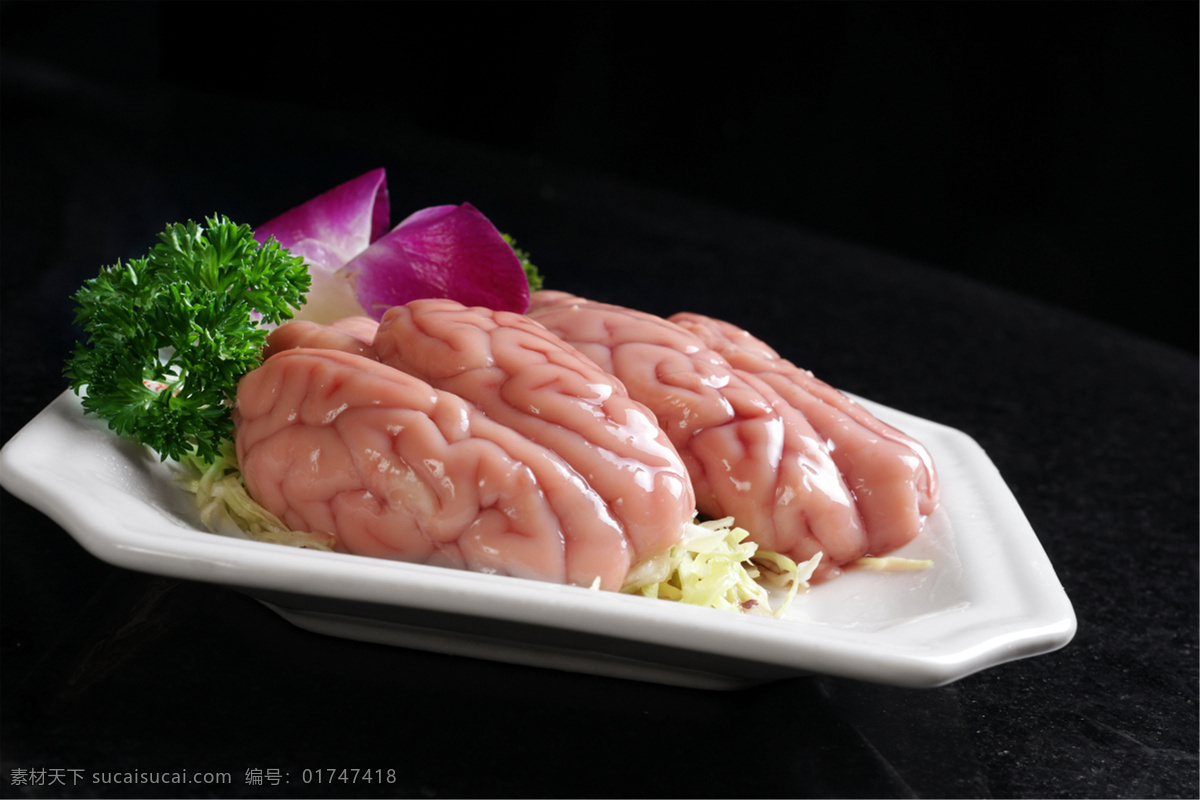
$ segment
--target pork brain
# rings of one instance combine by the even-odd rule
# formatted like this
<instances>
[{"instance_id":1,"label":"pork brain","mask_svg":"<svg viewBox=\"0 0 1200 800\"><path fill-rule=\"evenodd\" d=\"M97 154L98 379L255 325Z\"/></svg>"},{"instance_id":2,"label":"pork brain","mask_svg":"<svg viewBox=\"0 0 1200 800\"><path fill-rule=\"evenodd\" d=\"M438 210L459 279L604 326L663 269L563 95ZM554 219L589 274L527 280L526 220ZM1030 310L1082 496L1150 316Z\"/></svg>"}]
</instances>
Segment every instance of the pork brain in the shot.
<instances>
[{"instance_id":1,"label":"pork brain","mask_svg":"<svg viewBox=\"0 0 1200 800\"><path fill-rule=\"evenodd\" d=\"M839 565L866 554L868 543L855 500L820 437L804 417L761 380L734 370L725 358L692 333L660 317L622 307L590 301L560 292L538 292L533 295L530 315L610 371L623 382L633 397L650 407L683 456L693 482L699 510L712 517L733 516L760 546L804 561L821 551L823 557L817 578L835 575Z\"/></svg>"},{"instance_id":2,"label":"pork brain","mask_svg":"<svg viewBox=\"0 0 1200 800\"><path fill-rule=\"evenodd\" d=\"M938 482L936 469L929 451L913 438L874 416L863 405L781 356L764 342L731 323L692 313L675 314L669 319L697 335L704 343L724 356L740 375L752 375L771 387L790 405L802 412L819 435L830 443L831 456L853 490L869 536L870 554L883 555L905 544L920 534L926 518L938 505Z\"/></svg>"},{"instance_id":3,"label":"pork brain","mask_svg":"<svg viewBox=\"0 0 1200 800\"><path fill-rule=\"evenodd\" d=\"M649 408L631 398L623 385L591 360L524 315L465 306L451 300L420 300L390 309L383 317L374 344L380 361L472 402L493 420L557 454L604 499L630 539L637 561L661 554L684 537L695 512L695 498L685 465Z\"/></svg>"},{"instance_id":4,"label":"pork brain","mask_svg":"<svg viewBox=\"0 0 1200 800\"><path fill-rule=\"evenodd\" d=\"M299 347L278 352L240 381L235 412L237 452L249 494L293 529L332 533L341 552L588 586L599 577L603 589L620 589L635 553L608 503L559 455L487 417L471 403L367 357L346 351Z\"/></svg>"}]
</instances>

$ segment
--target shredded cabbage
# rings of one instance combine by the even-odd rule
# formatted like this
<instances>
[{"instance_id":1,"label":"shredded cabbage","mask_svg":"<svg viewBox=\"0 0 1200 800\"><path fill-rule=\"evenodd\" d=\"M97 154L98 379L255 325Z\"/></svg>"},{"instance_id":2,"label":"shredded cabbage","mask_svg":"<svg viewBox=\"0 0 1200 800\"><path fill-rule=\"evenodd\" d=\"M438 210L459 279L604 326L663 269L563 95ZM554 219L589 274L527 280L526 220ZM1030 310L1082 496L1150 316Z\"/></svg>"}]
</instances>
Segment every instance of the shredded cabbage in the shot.
<instances>
[{"instance_id":1,"label":"shredded cabbage","mask_svg":"<svg viewBox=\"0 0 1200 800\"><path fill-rule=\"evenodd\" d=\"M924 570L932 566L934 562L929 559L916 559L892 556L884 557L863 557L856 560L849 565L876 572L904 572Z\"/></svg>"},{"instance_id":2,"label":"shredded cabbage","mask_svg":"<svg viewBox=\"0 0 1200 800\"><path fill-rule=\"evenodd\" d=\"M748 532L734 525L732 516L722 519L690 524L687 538L663 554L639 563L631 571L621 592L715 608L762 615L782 616L800 590L805 589L821 558L820 553L801 565L781 554L758 550L756 543L747 541ZM765 584L786 588L787 592L779 608L772 611L769 590Z\"/></svg>"}]
</instances>

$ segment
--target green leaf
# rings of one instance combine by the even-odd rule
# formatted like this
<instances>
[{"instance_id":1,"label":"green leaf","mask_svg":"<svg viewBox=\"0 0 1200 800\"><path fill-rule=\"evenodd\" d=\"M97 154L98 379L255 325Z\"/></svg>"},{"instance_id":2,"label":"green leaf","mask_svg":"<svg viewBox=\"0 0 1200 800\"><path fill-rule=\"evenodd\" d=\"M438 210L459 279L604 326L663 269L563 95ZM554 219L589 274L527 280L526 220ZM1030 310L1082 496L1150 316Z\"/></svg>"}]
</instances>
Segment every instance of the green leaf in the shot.
<instances>
[{"instance_id":1,"label":"green leaf","mask_svg":"<svg viewBox=\"0 0 1200 800\"><path fill-rule=\"evenodd\" d=\"M105 267L76 293L76 321L87 334L87 343L78 343L64 370L72 389L83 396L84 410L105 419L113 430L142 442L166 458L180 459L194 450L202 460L215 458L221 442L232 434L231 408L239 378L258 364L267 335L259 320L275 324L292 317L310 287L310 278L302 258L290 254L272 239L260 246L248 225L239 225L222 216L212 216L202 226L192 221L168 225L147 257Z\"/></svg>"}]
</instances>

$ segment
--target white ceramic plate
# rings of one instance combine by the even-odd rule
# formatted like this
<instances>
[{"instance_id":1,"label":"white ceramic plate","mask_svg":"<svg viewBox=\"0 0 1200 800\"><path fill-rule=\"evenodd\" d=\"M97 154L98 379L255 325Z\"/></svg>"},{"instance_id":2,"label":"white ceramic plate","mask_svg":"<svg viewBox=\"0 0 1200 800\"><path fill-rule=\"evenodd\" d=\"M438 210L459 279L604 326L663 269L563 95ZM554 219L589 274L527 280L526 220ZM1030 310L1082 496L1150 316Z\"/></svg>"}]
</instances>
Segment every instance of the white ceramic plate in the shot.
<instances>
[{"instance_id":1,"label":"white ceramic plate","mask_svg":"<svg viewBox=\"0 0 1200 800\"><path fill-rule=\"evenodd\" d=\"M991 461L973 440L959 431L862 400L873 412L922 441L931 450L941 478L943 506L931 519L927 532L895 555L934 560L932 569L906 573L852 572L797 597L785 619L754 617L614 593L260 543L207 532L191 508L191 497L171 483L170 470L148 451L112 435L99 420L83 415L78 398L66 391L0 450L0 484L59 524L94 555L117 566L155 574L227 585L257 598L300 627L326 634L464 656L703 688L731 688L805 674L820 673L909 687L938 686L994 665L1055 650L1069 642L1077 627L1073 609L1030 525Z\"/></svg>"}]
</instances>

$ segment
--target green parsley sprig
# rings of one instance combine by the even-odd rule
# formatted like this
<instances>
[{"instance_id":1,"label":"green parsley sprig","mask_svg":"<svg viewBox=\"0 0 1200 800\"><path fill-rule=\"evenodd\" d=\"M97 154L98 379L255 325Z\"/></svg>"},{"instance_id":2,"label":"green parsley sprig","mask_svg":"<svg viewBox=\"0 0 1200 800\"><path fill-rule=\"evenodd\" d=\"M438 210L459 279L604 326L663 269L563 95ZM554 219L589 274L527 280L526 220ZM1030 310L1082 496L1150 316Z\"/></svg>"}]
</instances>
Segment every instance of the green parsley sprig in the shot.
<instances>
[{"instance_id":1,"label":"green parsley sprig","mask_svg":"<svg viewBox=\"0 0 1200 800\"><path fill-rule=\"evenodd\" d=\"M302 303L312 281L301 257L293 256L273 239L261 245L253 237L252 229L219 215L207 218L203 226L193 222L169 224L148 256L105 268L76 292L76 321L87 335L87 343L78 343L64 370L73 391L81 395L84 410L105 419L112 430L146 444L164 459L193 455L208 463L217 457L220 442L233 434L230 412L239 378L259 364L267 331L259 322L276 324L290 318Z\"/></svg>"},{"instance_id":2,"label":"green parsley sprig","mask_svg":"<svg viewBox=\"0 0 1200 800\"><path fill-rule=\"evenodd\" d=\"M544 284L544 280L538 269L530 260L528 253L516 247L516 243L514 238L507 234L501 233L501 236L508 245L512 248L514 253L517 257L524 271L531 292L540 290Z\"/></svg>"}]
</instances>

